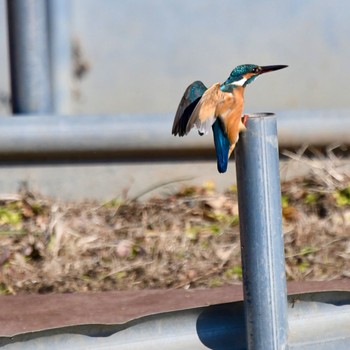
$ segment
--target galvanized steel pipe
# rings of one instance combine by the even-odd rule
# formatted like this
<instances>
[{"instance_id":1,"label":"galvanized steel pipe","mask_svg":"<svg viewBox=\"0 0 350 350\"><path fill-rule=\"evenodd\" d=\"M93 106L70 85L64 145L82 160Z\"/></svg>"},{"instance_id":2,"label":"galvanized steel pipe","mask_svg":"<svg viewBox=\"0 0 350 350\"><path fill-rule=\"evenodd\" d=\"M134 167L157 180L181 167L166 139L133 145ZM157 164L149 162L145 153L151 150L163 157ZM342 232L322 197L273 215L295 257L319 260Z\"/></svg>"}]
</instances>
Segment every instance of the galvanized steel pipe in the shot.
<instances>
[{"instance_id":1,"label":"galvanized steel pipe","mask_svg":"<svg viewBox=\"0 0 350 350\"><path fill-rule=\"evenodd\" d=\"M71 49L72 45L71 34L71 0L47 0L48 8L48 22L50 41L49 40L51 74L53 109L56 114L69 114L71 110L72 78L72 58Z\"/></svg>"},{"instance_id":2,"label":"galvanized steel pipe","mask_svg":"<svg viewBox=\"0 0 350 350\"><path fill-rule=\"evenodd\" d=\"M248 349L261 350L271 349L282 350L286 348L287 340L287 300L284 251L282 228L281 197L279 171L279 159L276 120L275 116L266 116L258 115L248 119L247 130L241 137L236 150L237 185L240 222L241 248L243 273L244 299Z\"/></svg>"},{"instance_id":3,"label":"galvanized steel pipe","mask_svg":"<svg viewBox=\"0 0 350 350\"><path fill-rule=\"evenodd\" d=\"M41 114L51 112L52 108L50 78L48 41L46 0L7 0L8 25L11 80L12 106L13 113L18 114Z\"/></svg>"}]
</instances>

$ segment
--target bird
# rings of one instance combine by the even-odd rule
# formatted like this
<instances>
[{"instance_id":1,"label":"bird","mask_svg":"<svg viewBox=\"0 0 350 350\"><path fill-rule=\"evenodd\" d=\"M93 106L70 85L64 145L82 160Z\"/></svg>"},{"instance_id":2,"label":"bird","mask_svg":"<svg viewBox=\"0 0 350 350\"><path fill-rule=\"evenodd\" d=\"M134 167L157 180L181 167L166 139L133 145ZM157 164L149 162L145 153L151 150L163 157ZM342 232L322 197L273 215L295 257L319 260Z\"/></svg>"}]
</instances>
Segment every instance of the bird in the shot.
<instances>
[{"instance_id":1,"label":"bird","mask_svg":"<svg viewBox=\"0 0 350 350\"><path fill-rule=\"evenodd\" d=\"M208 133L211 127L212 128L217 161L217 168L220 174L227 171L228 161L234 149L239 137L239 132L246 130L247 115L242 116L244 103L244 92L247 85L253 82L256 78L262 74L282 69L288 67L287 65L278 65L260 66L253 64L243 64L234 68L224 83L216 83L208 88L199 80L195 81L187 87L177 109L174 120L172 130L172 135L181 137L188 134L195 125L198 129L198 132L201 136Z\"/></svg>"}]
</instances>

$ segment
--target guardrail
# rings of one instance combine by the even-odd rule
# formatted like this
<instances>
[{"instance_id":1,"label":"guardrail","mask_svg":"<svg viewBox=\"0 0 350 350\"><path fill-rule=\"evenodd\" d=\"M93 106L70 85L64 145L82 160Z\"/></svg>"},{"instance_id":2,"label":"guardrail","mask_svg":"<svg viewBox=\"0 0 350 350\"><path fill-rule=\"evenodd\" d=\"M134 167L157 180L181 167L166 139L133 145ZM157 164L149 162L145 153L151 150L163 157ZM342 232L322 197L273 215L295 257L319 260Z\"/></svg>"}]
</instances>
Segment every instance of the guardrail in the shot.
<instances>
[{"instance_id":1,"label":"guardrail","mask_svg":"<svg viewBox=\"0 0 350 350\"><path fill-rule=\"evenodd\" d=\"M41 116L25 115L25 117L6 117L0 118L1 137L0 142L0 161L12 162L25 161L45 161L58 159L63 161L84 160L92 162L109 159L115 161L126 160L130 161L145 160L201 159L206 159L214 157L212 137L208 136L199 137L195 131L183 138L176 138L171 135L172 115L140 115L126 114L106 116L58 116L46 115ZM291 148L296 149L303 145L326 147L330 145L350 145L350 139L348 131L350 127L350 111L282 111L277 114L278 132L278 140L280 148Z\"/></svg>"}]
</instances>

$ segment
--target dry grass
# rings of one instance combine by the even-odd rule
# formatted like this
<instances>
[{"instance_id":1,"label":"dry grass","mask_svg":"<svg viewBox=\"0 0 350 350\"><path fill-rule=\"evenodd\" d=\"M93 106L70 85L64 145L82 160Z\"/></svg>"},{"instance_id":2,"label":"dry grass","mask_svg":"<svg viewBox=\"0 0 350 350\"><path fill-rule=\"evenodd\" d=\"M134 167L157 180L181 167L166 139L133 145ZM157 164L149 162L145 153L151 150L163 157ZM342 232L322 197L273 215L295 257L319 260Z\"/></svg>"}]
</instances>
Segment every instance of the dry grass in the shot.
<instances>
[{"instance_id":1,"label":"dry grass","mask_svg":"<svg viewBox=\"0 0 350 350\"><path fill-rule=\"evenodd\" d=\"M189 288L201 286L212 287L239 281L241 277L240 248L236 189L231 189L223 194L217 193L211 183L200 187L184 187L174 194L163 197L154 197L145 201L119 199L106 203L56 203L28 192L0 198L0 292L5 294L62 292L156 288ZM323 166L314 166L309 177L282 184L282 192L287 276L288 280L321 280L350 277L350 177L336 167L332 159L329 167L323 160ZM304 161L300 155L290 155L300 161Z\"/></svg>"}]
</instances>

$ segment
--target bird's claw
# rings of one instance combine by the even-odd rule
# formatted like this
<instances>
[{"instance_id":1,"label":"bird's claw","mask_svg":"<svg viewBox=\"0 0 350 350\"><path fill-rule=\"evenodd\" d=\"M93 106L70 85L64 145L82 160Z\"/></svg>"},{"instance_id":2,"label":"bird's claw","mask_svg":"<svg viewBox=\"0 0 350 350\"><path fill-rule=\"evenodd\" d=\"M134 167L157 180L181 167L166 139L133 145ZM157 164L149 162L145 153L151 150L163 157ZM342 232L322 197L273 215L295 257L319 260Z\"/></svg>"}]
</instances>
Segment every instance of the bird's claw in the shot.
<instances>
[{"instance_id":1,"label":"bird's claw","mask_svg":"<svg viewBox=\"0 0 350 350\"><path fill-rule=\"evenodd\" d=\"M249 117L249 115L245 115L247 114L243 115L242 119L242 123L245 127L247 122L247 121Z\"/></svg>"}]
</instances>

